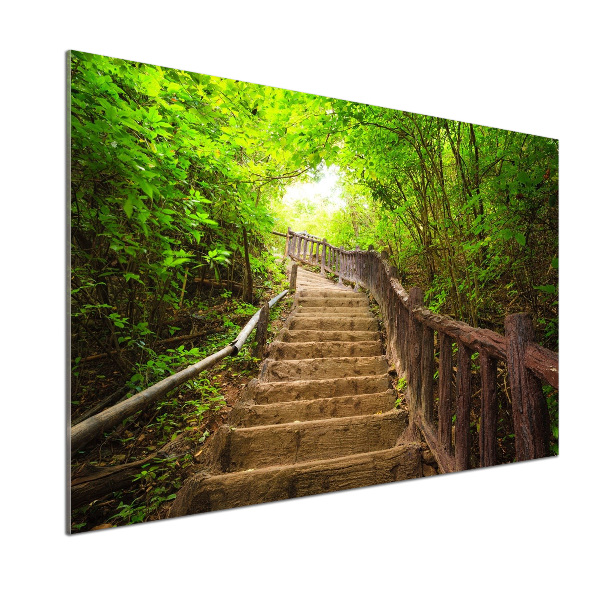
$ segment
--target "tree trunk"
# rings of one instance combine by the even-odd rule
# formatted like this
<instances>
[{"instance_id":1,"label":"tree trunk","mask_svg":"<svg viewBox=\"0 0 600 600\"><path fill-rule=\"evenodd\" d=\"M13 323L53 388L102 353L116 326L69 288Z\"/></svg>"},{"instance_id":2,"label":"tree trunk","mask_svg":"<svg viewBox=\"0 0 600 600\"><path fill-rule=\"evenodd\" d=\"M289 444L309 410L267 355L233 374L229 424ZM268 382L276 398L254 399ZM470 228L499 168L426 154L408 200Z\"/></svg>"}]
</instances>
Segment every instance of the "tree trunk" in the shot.
<instances>
[{"instance_id":1,"label":"tree trunk","mask_svg":"<svg viewBox=\"0 0 600 600\"><path fill-rule=\"evenodd\" d=\"M242 227L244 254L244 264L245 268L244 271L243 294L243 301L247 303L251 304L253 299L253 283L250 263L249 254L248 242L246 228Z\"/></svg>"}]
</instances>

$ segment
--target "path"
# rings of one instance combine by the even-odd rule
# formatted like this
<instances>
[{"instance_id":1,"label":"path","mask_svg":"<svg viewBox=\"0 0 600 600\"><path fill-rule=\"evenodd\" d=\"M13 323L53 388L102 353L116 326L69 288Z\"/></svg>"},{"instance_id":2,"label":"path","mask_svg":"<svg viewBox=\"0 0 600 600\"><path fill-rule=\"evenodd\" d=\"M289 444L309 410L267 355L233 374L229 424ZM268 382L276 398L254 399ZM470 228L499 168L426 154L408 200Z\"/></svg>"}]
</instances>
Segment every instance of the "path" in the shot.
<instances>
[{"instance_id":1,"label":"path","mask_svg":"<svg viewBox=\"0 0 600 600\"><path fill-rule=\"evenodd\" d=\"M413 478L422 476L421 456L419 444L397 444L408 422L407 410L397 409L376 319L371 314L366 296L304 269L298 269L297 291L293 312L271 346L258 378L251 383L231 413L227 425L220 428L205 449L204 471L186 481L172 506L170 517L223 509Z\"/></svg>"}]
</instances>

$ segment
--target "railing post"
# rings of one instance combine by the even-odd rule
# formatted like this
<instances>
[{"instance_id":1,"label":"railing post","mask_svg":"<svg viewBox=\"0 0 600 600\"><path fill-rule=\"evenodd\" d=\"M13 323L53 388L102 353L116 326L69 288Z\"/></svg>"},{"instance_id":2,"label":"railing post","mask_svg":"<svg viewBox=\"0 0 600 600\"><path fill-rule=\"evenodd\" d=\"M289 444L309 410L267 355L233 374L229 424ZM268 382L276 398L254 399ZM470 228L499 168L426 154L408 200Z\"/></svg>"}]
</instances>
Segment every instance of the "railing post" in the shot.
<instances>
[{"instance_id":1,"label":"railing post","mask_svg":"<svg viewBox=\"0 0 600 600\"><path fill-rule=\"evenodd\" d=\"M291 229L289 226L287 229L285 246L284 257L287 257L289 254L289 245L291 233Z\"/></svg>"},{"instance_id":2,"label":"railing post","mask_svg":"<svg viewBox=\"0 0 600 600\"><path fill-rule=\"evenodd\" d=\"M488 352L482 350L479 357L481 378L481 410L480 433L480 467L492 466L496 464L497 425L498 415L497 390L497 360L490 356Z\"/></svg>"},{"instance_id":3,"label":"railing post","mask_svg":"<svg viewBox=\"0 0 600 600\"><path fill-rule=\"evenodd\" d=\"M294 263L292 266L291 270L290 279L290 284L289 288L290 290L290 294L291 294L295 293L296 289L297 273L298 268L298 264Z\"/></svg>"},{"instance_id":4,"label":"railing post","mask_svg":"<svg viewBox=\"0 0 600 600\"><path fill-rule=\"evenodd\" d=\"M270 309L268 301L261 309L257 326L255 337L256 345L252 352L253 356L262 360L264 354L266 343L269 318L269 313Z\"/></svg>"},{"instance_id":5,"label":"railing post","mask_svg":"<svg viewBox=\"0 0 600 600\"><path fill-rule=\"evenodd\" d=\"M326 246L327 242L326 238L323 238L322 242L321 261L321 274L323 275L325 274Z\"/></svg>"},{"instance_id":6,"label":"railing post","mask_svg":"<svg viewBox=\"0 0 600 600\"><path fill-rule=\"evenodd\" d=\"M438 418L438 440L447 453L451 454L452 446L452 399L451 395L452 385L452 339L446 334L440 332L438 337L439 341L439 375L438 379L439 393Z\"/></svg>"},{"instance_id":7,"label":"railing post","mask_svg":"<svg viewBox=\"0 0 600 600\"><path fill-rule=\"evenodd\" d=\"M457 372L457 408L455 432L455 449L456 467L458 471L470 469L469 453L470 451L470 412L472 389L472 375L471 373L472 351L460 341L458 347Z\"/></svg>"},{"instance_id":8,"label":"railing post","mask_svg":"<svg viewBox=\"0 0 600 600\"><path fill-rule=\"evenodd\" d=\"M410 408L413 412L417 412L421 413L421 384L422 380L421 373L422 333L422 325L412 313L413 309L423 306L423 291L419 288L415 287L410 289L409 293L408 310L408 330L409 366L407 376Z\"/></svg>"},{"instance_id":9,"label":"railing post","mask_svg":"<svg viewBox=\"0 0 600 600\"><path fill-rule=\"evenodd\" d=\"M531 315L524 313L518 313L507 316L505 320L505 332L507 340L507 364L511 395L516 451L516 460L521 461L548 456L550 431L548 409L540 381L525 367L525 351L528 344L534 342L534 333Z\"/></svg>"},{"instance_id":10,"label":"railing post","mask_svg":"<svg viewBox=\"0 0 600 600\"><path fill-rule=\"evenodd\" d=\"M422 386L421 393L422 397L423 415L425 420L429 423L433 423L433 389L434 367L434 334L432 329L424 324L423 329L421 366L422 374Z\"/></svg>"},{"instance_id":11,"label":"railing post","mask_svg":"<svg viewBox=\"0 0 600 600\"><path fill-rule=\"evenodd\" d=\"M400 351L402 359L402 367L405 374L407 374L410 366L408 343L408 324L409 320L408 315L408 307L401 301L398 322L398 330L400 333Z\"/></svg>"}]
</instances>

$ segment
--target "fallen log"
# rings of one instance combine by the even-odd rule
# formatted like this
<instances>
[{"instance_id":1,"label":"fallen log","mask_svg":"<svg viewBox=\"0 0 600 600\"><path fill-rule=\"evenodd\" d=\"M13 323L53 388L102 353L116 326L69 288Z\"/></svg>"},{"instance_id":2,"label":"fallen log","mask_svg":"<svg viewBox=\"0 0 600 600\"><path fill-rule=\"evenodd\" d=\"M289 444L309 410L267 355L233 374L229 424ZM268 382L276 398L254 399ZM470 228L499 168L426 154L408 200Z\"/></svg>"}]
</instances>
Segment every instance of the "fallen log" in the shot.
<instances>
[{"instance_id":1,"label":"fallen log","mask_svg":"<svg viewBox=\"0 0 600 600\"><path fill-rule=\"evenodd\" d=\"M191 431L185 431L174 440L170 441L159 450L137 461L109 467L103 467L87 465L79 473L75 473L71 482L71 509L74 509L112 493L126 489L134 483L133 477L140 473L141 467L157 458L161 459L170 458L174 459L182 457L191 452L189 447L182 447L182 440L184 444ZM193 444L193 440L188 442L186 446Z\"/></svg>"},{"instance_id":2,"label":"fallen log","mask_svg":"<svg viewBox=\"0 0 600 600\"><path fill-rule=\"evenodd\" d=\"M88 467L85 474L72 480L71 485L71 509L74 509L94 500L116 491L120 491L133 482L133 477L140 472L141 466L149 462L159 454L155 452L141 460L121 465L110 467Z\"/></svg>"}]
</instances>

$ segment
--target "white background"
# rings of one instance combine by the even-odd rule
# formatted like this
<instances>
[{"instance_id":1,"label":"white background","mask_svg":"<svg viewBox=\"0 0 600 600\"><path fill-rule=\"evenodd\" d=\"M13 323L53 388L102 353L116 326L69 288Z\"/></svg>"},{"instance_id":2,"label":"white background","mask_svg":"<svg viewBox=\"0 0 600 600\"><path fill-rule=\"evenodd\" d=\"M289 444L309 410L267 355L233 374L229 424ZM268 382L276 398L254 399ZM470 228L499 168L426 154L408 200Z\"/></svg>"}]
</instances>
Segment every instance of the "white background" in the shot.
<instances>
[{"instance_id":1,"label":"white background","mask_svg":"<svg viewBox=\"0 0 600 600\"><path fill-rule=\"evenodd\" d=\"M3 334L2 450L3 586L9 598L160 598L180 596L231 598L417 597L422 598L591 598L597 593L598 499L597 495L598 351L596 324L598 236L598 48L595 16L589 2L351 2L124 2L11 3L3 8L1 93ZM553 137L560 139L561 399L561 457L534 462L68 537L65 533L65 301L65 52L71 48Z\"/></svg>"}]
</instances>

